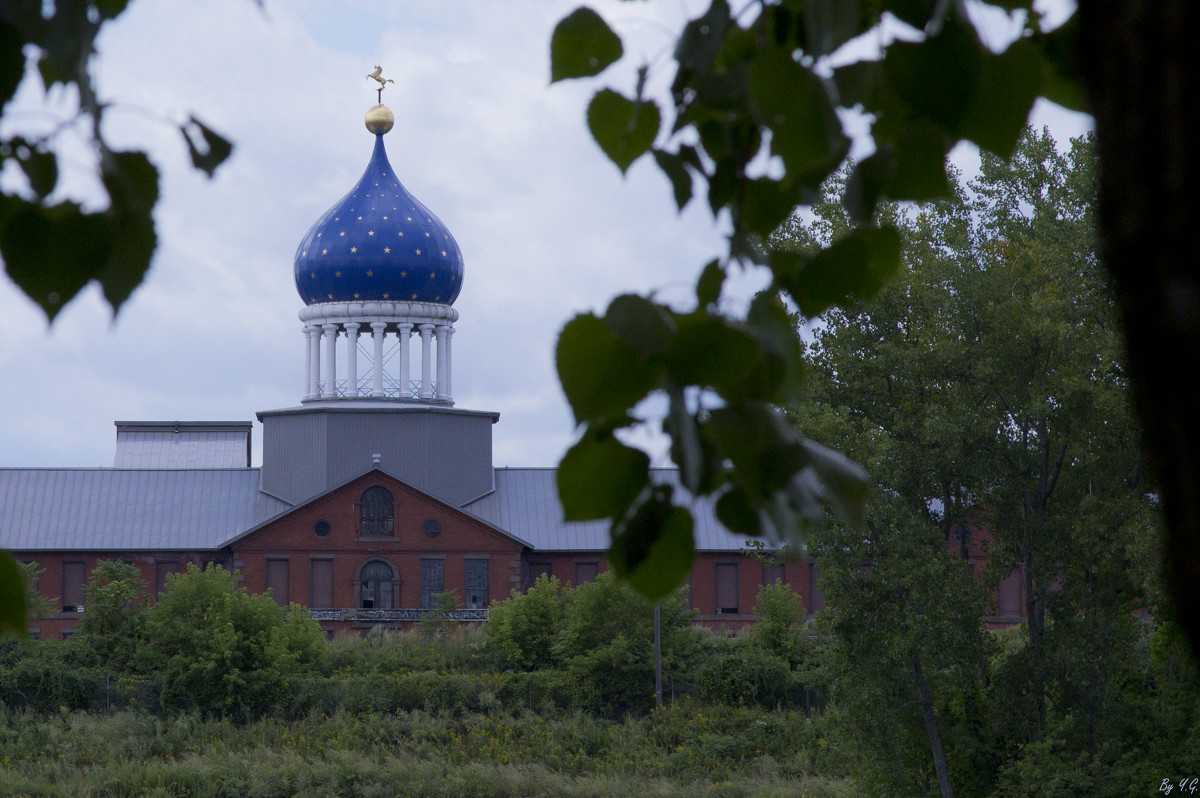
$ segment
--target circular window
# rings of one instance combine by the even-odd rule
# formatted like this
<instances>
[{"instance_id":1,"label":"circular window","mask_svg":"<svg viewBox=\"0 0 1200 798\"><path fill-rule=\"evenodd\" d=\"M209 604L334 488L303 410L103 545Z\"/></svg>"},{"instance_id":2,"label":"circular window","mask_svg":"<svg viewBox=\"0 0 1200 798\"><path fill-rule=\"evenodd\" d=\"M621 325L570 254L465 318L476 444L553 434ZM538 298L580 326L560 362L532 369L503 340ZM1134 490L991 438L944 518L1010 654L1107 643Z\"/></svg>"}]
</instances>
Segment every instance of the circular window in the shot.
<instances>
[{"instance_id":1,"label":"circular window","mask_svg":"<svg viewBox=\"0 0 1200 798\"><path fill-rule=\"evenodd\" d=\"M442 531L442 525L436 520L430 519L425 522L422 527L422 531L424 535L430 538L436 538Z\"/></svg>"},{"instance_id":2,"label":"circular window","mask_svg":"<svg viewBox=\"0 0 1200 798\"><path fill-rule=\"evenodd\" d=\"M325 520L319 520L314 525L313 532L319 537L325 537L329 535L331 531L331 526L329 522Z\"/></svg>"}]
</instances>

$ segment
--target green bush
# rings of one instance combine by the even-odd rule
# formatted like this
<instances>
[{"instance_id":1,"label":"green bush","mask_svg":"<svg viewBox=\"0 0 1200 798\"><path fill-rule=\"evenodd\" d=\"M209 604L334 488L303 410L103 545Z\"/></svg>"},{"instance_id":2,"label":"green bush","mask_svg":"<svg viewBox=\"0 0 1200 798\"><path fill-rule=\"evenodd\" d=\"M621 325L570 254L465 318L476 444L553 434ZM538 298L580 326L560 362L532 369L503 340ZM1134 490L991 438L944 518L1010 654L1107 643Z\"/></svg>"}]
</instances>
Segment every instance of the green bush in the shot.
<instances>
[{"instance_id":1,"label":"green bush","mask_svg":"<svg viewBox=\"0 0 1200 798\"><path fill-rule=\"evenodd\" d=\"M553 643L562 623L567 598L557 578L542 574L525 594L514 590L508 599L491 606L486 630L488 657L493 666L501 670L536 670L554 666Z\"/></svg>"},{"instance_id":2,"label":"green bush","mask_svg":"<svg viewBox=\"0 0 1200 798\"><path fill-rule=\"evenodd\" d=\"M236 585L235 576L216 564L202 570L190 563L185 573L169 575L166 591L148 613L146 628L151 641L150 662L159 684L164 705L178 709L194 709L202 713L233 716L245 720L267 711L290 696L292 680L320 663L325 647L324 636L307 611L296 605L284 610L268 595L252 595Z\"/></svg>"}]
</instances>

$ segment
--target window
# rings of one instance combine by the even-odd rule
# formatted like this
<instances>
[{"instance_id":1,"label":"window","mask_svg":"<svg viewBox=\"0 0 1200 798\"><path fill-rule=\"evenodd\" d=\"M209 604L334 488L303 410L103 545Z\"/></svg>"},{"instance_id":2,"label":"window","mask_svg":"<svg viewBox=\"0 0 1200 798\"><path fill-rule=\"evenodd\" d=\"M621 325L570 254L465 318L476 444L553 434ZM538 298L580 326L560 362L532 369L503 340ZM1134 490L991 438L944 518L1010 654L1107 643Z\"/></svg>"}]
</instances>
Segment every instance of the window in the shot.
<instances>
[{"instance_id":1,"label":"window","mask_svg":"<svg viewBox=\"0 0 1200 798\"><path fill-rule=\"evenodd\" d=\"M156 593L162 593L166 592L167 586L167 575L178 572L179 566L177 561L169 562L156 562Z\"/></svg>"},{"instance_id":2,"label":"window","mask_svg":"<svg viewBox=\"0 0 1200 798\"><path fill-rule=\"evenodd\" d=\"M1014 569L1007 577L1000 582L997 592L998 615L1002 617L1019 617L1021 613L1021 595L1022 591L1021 578L1021 573L1019 569Z\"/></svg>"},{"instance_id":3,"label":"window","mask_svg":"<svg viewBox=\"0 0 1200 798\"><path fill-rule=\"evenodd\" d=\"M489 563L488 559L467 558L465 562L465 606L471 609L488 607L489 589L488 573Z\"/></svg>"},{"instance_id":4,"label":"window","mask_svg":"<svg viewBox=\"0 0 1200 798\"><path fill-rule=\"evenodd\" d=\"M331 532L331 524L326 520L318 520L314 525L313 529L316 536L321 537L327 537Z\"/></svg>"},{"instance_id":5,"label":"window","mask_svg":"<svg viewBox=\"0 0 1200 798\"><path fill-rule=\"evenodd\" d=\"M738 614L738 563L716 563L715 568L715 580L716 614Z\"/></svg>"},{"instance_id":6,"label":"window","mask_svg":"<svg viewBox=\"0 0 1200 798\"><path fill-rule=\"evenodd\" d=\"M444 561L440 559L421 559L420 564L420 608L425 609L433 609L436 604L435 594L444 592Z\"/></svg>"},{"instance_id":7,"label":"window","mask_svg":"<svg viewBox=\"0 0 1200 798\"><path fill-rule=\"evenodd\" d=\"M576 562L574 584L577 586L587 583L594 582L597 577L599 569L599 562Z\"/></svg>"},{"instance_id":8,"label":"window","mask_svg":"<svg viewBox=\"0 0 1200 798\"><path fill-rule=\"evenodd\" d=\"M389 536L393 535L394 519L394 503L392 495L386 488L379 486L374 486L369 488L362 494L359 505L359 536Z\"/></svg>"},{"instance_id":9,"label":"window","mask_svg":"<svg viewBox=\"0 0 1200 798\"><path fill-rule=\"evenodd\" d=\"M529 561L528 582L527 589L535 584L538 578L543 575L548 577L552 576L552 564L548 561Z\"/></svg>"},{"instance_id":10,"label":"window","mask_svg":"<svg viewBox=\"0 0 1200 798\"><path fill-rule=\"evenodd\" d=\"M374 560L367 563L361 568L359 581L360 607L364 609L393 609L394 585L395 575L391 566L386 562L379 560Z\"/></svg>"},{"instance_id":11,"label":"window","mask_svg":"<svg viewBox=\"0 0 1200 798\"><path fill-rule=\"evenodd\" d=\"M275 602L281 606L287 606L290 600L289 587L289 560L282 558L268 558L266 562L266 588L270 591Z\"/></svg>"},{"instance_id":12,"label":"window","mask_svg":"<svg viewBox=\"0 0 1200 798\"><path fill-rule=\"evenodd\" d=\"M86 578L86 565L84 561L65 561L62 565L62 612L82 611L84 600L84 586Z\"/></svg>"},{"instance_id":13,"label":"window","mask_svg":"<svg viewBox=\"0 0 1200 798\"><path fill-rule=\"evenodd\" d=\"M819 567L815 563L809 562L809 600L807 604L809 615L825 609L825 602L823 594L819 588L818 583L820 572Z\"/></svg>"},{"instance_id":14,"label":"window","mask_svg":"<svg viewBox=\"0 0 1200 798\"><path fill-rule=\"evenodd\" d=\"M429 538L435 538L442 533L442 526L438 520L431 519L424 522L422 529L424 535Z\"/></svg>"},{"instance_id":15,"label":"window","mask_svg":"<svg viewBox=\"0 0 1200 798\"><path fill-rule=\"evenodd\" d=\"M310 595L309 604L310 608L333 608L333 559L312 559L310 563Z\"/></svg>"},{"instance_id":16,"label":"window","mask_svg":"<svg viewBox=\"0 0 1200 798\"><path fill-rule=\"evenodd\" d=\"M781 564L773 566L768 566L763 564L763 585L769 586L773 585L777 582L786 586L787 583L785 571L785 566Z\"/></svg>"}]
</instances>

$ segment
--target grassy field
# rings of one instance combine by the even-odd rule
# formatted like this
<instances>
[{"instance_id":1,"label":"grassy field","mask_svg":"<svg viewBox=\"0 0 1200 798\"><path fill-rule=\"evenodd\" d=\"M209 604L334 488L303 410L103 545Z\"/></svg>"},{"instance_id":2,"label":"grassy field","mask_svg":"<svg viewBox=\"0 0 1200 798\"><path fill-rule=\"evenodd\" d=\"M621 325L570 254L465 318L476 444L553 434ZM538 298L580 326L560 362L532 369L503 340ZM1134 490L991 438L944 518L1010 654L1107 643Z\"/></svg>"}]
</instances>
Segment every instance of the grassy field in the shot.
<instances>
[{"instance_id":1,"label":"grassy field","mask_svg":"<svg viewBox=\"0 0 1200 798\"><path fill-rule=\"evenodd\" d=\"M237 798L391 796L586 796L622 798L637 796L808 796L833 798L858 794L851 783L818 777L826 747L817 721L801 713L678 704L625 722L601 720L577 713L507 715L471 713L438 716L419 711L359 716L341 712L289 721L268 718L245 725L187 715L166 719L133 710L109 714L4 712L0 719L0 795L110 798L142 796L192 796Z\"/></svg>"}]
</instances>

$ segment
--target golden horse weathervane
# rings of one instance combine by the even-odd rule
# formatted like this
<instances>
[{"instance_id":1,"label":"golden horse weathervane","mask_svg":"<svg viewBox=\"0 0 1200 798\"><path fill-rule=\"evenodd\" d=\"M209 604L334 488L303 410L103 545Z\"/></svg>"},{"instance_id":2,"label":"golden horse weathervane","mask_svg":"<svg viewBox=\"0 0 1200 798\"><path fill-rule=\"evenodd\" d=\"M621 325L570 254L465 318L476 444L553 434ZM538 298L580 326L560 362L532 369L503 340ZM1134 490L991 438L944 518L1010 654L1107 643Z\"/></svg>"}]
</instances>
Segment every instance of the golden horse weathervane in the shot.
<instances>
[{"instance_id":1,"label":"golden horse weathervane","mask_svg":"<svg viewBox=\"0 0 1200 798\"><path fill-rule=\"evenodd\" d=\"M375 65L373 72L365 76L368 78L373 79L379 83L377 90L378 94L378 102L382 104L382 92L387 83L394 83L394 80L390 79L386 79L381 76L382 68L380 65Z\"/></svg>"}]
</instances>

